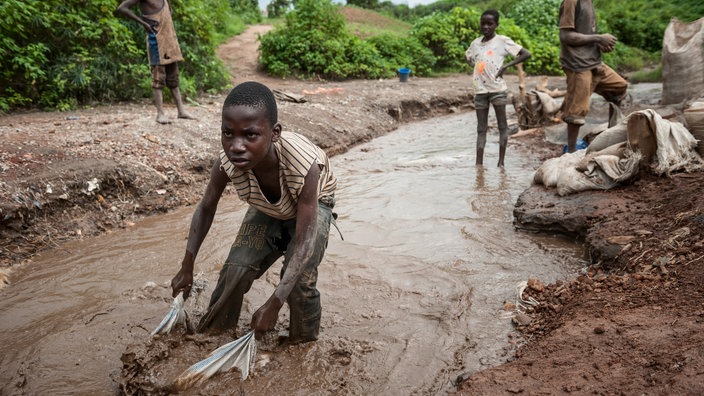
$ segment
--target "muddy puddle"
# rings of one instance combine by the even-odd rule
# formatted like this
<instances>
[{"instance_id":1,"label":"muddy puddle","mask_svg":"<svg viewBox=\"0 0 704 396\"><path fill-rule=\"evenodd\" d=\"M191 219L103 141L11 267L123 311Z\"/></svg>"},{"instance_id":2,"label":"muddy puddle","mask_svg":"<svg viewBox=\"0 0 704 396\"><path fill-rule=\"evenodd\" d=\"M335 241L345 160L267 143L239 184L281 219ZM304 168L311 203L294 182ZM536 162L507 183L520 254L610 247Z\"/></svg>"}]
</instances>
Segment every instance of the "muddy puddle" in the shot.
<instances>
[{"instance_id":1,"label":"muddy puddle","mask_svg":"<svg viewBox=\"0 0 704 396\"><path fill-rule=\"evenodd\" d=\"M535 163L509 148L505 169L496 169L498 134L490 133L483 169L474 167L475 115L468 113L411 124L331 160L340 181L336 211L343 238L332 228L330 244L320 270L319 286L323 301L323 316L320 340L310 344L260 348L253 374L242 384L236 372L220 374L201 387L185 394L310 395L345 394L434 395L448 392L458 376L503 363L512 355L510 312L502 310L505 301L516 302L516 284L534 276L544 282L570 278L584 263L582 248L562 239L514 232L511 213L517 196L529 185ZM118 393L122 367L121 356L128 350L138 355L141 348L162 348L148 374L153 382L164 384L220 344L232 340L232 336L215 339L166 337L150 344L150 333L168 311L171 301L168 283L178 268L183 253L192 207L146 220L129 229L89 240L73 241L40 256L13 274L12 285L0 293L0 341L3 346L0 361L0 394L76 394L109 395ZM233 195L221 204L214 226L200 251L196 272L202 272L208 284L200 299L190 299L189 309L196 311L206 302L245 208ZM267 299L278 279L280 263L254 285L246 299L238 335L242 335L252 313ZM289 316L285 307L278 323L283 333Z\"/></svg>"}]
</instances>

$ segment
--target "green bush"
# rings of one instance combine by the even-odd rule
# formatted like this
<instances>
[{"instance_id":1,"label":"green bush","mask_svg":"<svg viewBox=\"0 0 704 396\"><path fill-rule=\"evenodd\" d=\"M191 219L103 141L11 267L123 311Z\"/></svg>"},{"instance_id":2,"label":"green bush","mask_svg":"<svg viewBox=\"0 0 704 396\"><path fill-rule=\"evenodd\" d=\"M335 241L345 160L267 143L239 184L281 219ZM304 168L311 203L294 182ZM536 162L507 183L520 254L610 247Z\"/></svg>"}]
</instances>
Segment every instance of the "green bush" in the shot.
<instances>
[{"instance_id":1,"label":"green bush","mask_svg":"<svg viewBox=\"0 0 704 396\"><path fill-rule=\"evenodd\" d=\"M108 101L130 100L150 95L149 82L150 74L146 59L145 38L143 29L135 23L113 15L119 2L112 0L94 0L89 2L74 0L3 0L0 4L0 111L8 111L15 108L37 106L49 109L65 110L96 101ZM183 76L198 83L185 85L184 93L192 95L201 90L218 90L223 88L229 79L225 69L214 53L215 33L233 13L229 0L172 0L174 20L185 61L180 64Z\"/></svg>"},{"instance_id":2,"label":"green bush","mask_svg":"<svg viewBox=\"0 0 704 396\"><path fill-rule=\"evenodd\" d=\"M469 70L464 54L474 40L482 36L480 24L481 11L475 8L464 8L456 7L448 13L437 12L427 17L421 19L412 27L411 35L423 45L430 49L433 55L437 60L435 71L445 71L456 72ZM507 18L500 18L497 34L506 35L524 47L531 48L531 41L527 33L512 20Z\"/></svg>"},{"instance_id":3,"label":"green bush","mask_svg":"<svg viewBox=\"0 0 704 396\"><path fill-rule=\"evenodd\" d=\"M676 17L684 21L692 21L704 17L704 3L700 0L636 0L615 2L602 0L595 0L594 4L599 13L599 27L601 32L608 32L617 37L619 41L629 46L641 49L651 53L661 53L664 32L672 17ZM606 23L602 26L602 21Z\"/></svg>"},{"instance_id":4,"label":"green bush","mask_svg":"<svg viewBox=\"0 0 704 396\"><path fill-rule=\"evenodd\" d=\"M15 107L36 105L64 110L74 107L76 103L100 99L126 99L140 94L140 89L130 82L132 76L149 70L143 65L131 62L139 59L141 52L133 45L130 32L112 15L115 5L114 1L98 0L89 2L69 1L7 0L0 3L0 100L0 108L6 111Z\"/></svg>"},{"instance_id":5,"label":"green bush","mask_svg":"<svg viewBox=\"0 0 704 396\"><path fill-rule=\"evenodd\" d=\"M645 51L632 47L630 47L618 41L613 52L602 54L602 60L612 68L623 73L634 71L642 69L648 64L657 63L659 58L657 55L650 54Z\"/></svg>"},{"instance_id":6,"label":"green bush","mask_svg":"<svg viewBox=\"0 0 704 396\"><path fill-rule=\"evenodd\" d=\"M456 71L464 69L466 64L464 54L473 40L481 35L479 25L480 13L477 9L455 7L449 13L437 12L418 20L411 29L411 35L418 40L421 44L430 49L436 59L436 71Z\"/></svg>"},{"instance_id":7,"label":"green bush","mask_svg":"<svg viewBox=\"0 0 704 396\"><path fill-rule=\"evenodd\" d=\"M524 29L529 38L529 42L524 47L531 52L531 58L524 63L526 72L533 75L540 74L557 75L562 74L559 58L560 48L558 23L560 0L517 0L508 11L506 16Z\"/></svg>"},{"instance_id":8,"label":"green bush","mask_svg":"<svg viewBox=\"0 0 704 396\"><path fill-rule=\"evenodd\" d=\"M381 34L367 39L377 50L384 59L390 70L394 70L405 67L410 68L416 76L428 76L432 75L436 60L432 52L421 44L415 37L401 37L391 34Z\"/></svg>"},{"instance_id":9,"label":"green bush","mask_svg":"<svg viewBox=\"0 0 704 396\"><path fill-rule=\"evenodd\" d=\"M223 89L229 81L229 76L224 66L214 53L217 44L215 31L224 29L225 16L232 10L229 0L171 0L174 23L184 61L179 64L179 68L185 76L193 76L196 82L194 91L190 90L188 84L181 89L183 95L194 97L200 91L217 91ZM143 32L140 32L138 40L143 40Z\"/></svg>"},{"instance_id":10,"label":"green bush","mask_svg":"<svg viewBox=\"0 0 704 396\"><path fill-rule=\"evenodd\" d=\"M658 66L652 69L644 69L637 71L633 73L629 76L629 80L631 83L652 82L658 82L662 81L662 65L658 65Z\"/></svg>"},{"instance_id":11,"label":"green bush","mask_svg":"<svg viewBox=\"0 0 704 396\"><path fill-rule=\"evenodd\" d=\"M373 45L362 40L348 32L344 18L330 0L299 0L293 10L285 15L284 24L267 33L260 38L260 62L269 73L278 76L320 77L331 79L388 77L393 73L387 69L383 59Z\"/></svg>"}]
</instances>

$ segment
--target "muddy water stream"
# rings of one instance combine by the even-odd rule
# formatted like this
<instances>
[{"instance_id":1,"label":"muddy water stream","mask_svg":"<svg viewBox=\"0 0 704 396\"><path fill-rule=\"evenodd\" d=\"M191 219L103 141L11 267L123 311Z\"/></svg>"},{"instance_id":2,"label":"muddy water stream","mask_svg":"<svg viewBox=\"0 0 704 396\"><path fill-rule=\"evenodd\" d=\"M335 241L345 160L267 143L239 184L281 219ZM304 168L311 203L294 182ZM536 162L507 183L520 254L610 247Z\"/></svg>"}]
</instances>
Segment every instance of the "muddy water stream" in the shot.
<instances>
[{"instance_id":1,"label":"muddy water stream","mask_svg":"<svg viewBox=\"0 0 704 396\"><path fill-rule=\"evenodd\" d=\"M583 249L561 239L514 232L511 213L517 196L529 185L535 163L509 148L505 169L496 169L497 135L490 133L483 169L474 166L475 115L470 113L411 124L332 159L340 181L336 211L343 238L332 228L329 248L320 269L319 285L324 303L320 341L260 352L255 372L243 385L222 383L222 389L210 388L209 394L293 395L334 394L445 394L458 375L500 364L512 355L508 336L512 331L509 313L501 310L505 301L515 301L517 284L533 276L545 282L571 277L583 264ZM182 258L192 207L148 219L131 228L92 239L71 242L40 256L13 275L13 284L0 293L0 394L115 394L121 367L120 357L128 344L144 342L167 311L171 300L167 285ZM221 205L213 227L199 254L196 271L202 271L210 282L202 298L206 301L245 208L231 194ZM242 322L248 322L252 312L264 302L277 282L280 263L254 285L245 302ZM177 362L183 369L206 356L197 355ZM286 306L281 316L282 331L287 319Z\"/></svg>"}]
</instances>

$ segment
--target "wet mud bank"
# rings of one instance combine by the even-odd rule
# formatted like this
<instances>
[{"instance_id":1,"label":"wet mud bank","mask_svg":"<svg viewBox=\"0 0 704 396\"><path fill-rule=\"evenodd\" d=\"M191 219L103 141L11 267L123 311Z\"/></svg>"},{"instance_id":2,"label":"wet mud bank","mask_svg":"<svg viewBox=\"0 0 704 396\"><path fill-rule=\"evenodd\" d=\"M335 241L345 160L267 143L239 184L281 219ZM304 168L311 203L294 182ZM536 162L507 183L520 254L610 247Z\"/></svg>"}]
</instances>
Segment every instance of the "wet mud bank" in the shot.
<instances>
[{"instance_id":1,"label":"wet mud bank","mask_svg":"<svg viewBox=\"0 0 704 396\"><path fill-rule=\"evenodd\" d=\"M170 125L159 125L155 121L151 103L113 105L60 113L37 112L0 117L0 170L2 174L0 185L0 237L4 242L0 252L0 267L5 271L45 249L58 246L61 241L90 236L133 225L138 219L178 207L196 204L203 189L219 142L219 115L224 95L202 97L190 110L198 120L173 119ZM413 79L407 83L391 80L326 83L280 80L267 84L285 95L279 95L279 118L286 130L302 133L332 155L341 153L356 145L387 133L404 123L471 109L471 97L462 76L432 79ZM297 103L285 100L287 92L302 96L304 101ZM174 116L175 109L167 108L167 115Z\"/></svg>"},{"instance_id":2,"label":"wet mud bank","mask_svg":"<svg viewBox=\"0 0 704 396\"><path fill-rule=\"evenodd\" d=\"M540 288L526 288L526 298L531 297L538 303L526 309L527 317L516 327L529 342L517 350L515 359L501 366L477 373L462 383L457 393L502 395L519 394L668 394L694 395L704 393L704 358L700 346L704 338L700 332L704 317L701 298L704 293L704 199L704 172L674 174L669 178L642 172L633 183L606 191L588 191L563 197L540 186L532 186L521 194L514 210L514 226L525 232L544 232L564 235L586 245L591 263L577 278L566 282L559 281Z\"/></svg>"}]
</instances>

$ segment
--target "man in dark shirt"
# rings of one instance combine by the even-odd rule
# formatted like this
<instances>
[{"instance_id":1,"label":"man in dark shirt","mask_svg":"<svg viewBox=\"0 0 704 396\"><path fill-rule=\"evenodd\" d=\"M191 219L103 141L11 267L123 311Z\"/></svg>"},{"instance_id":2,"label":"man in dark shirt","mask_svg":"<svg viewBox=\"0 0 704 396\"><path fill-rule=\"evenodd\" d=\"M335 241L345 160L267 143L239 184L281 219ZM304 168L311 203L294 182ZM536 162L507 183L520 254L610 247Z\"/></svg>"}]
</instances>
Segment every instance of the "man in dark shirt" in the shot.
<instances>
[{"instance_id":1,"label":"man in dark shirt","mask_svg":"<svg viewBox=\"0 0 704 396\"><path fill-rule=\"evenodd\" d=\"M627 97L627 82L611 68L602 62L601 53L612 51L618 39L609 33L598 34L596 16L592 0L563 0L560 6L559 18L560 38L561 47L560 56L561 65L567 76L567 92L563 106L563 118L567 125L568 152L575 152L580 127L585 123L585 117L589 111L591 94L595 91L608 101L621 106Z\"/></svg>"}]
</instances>

